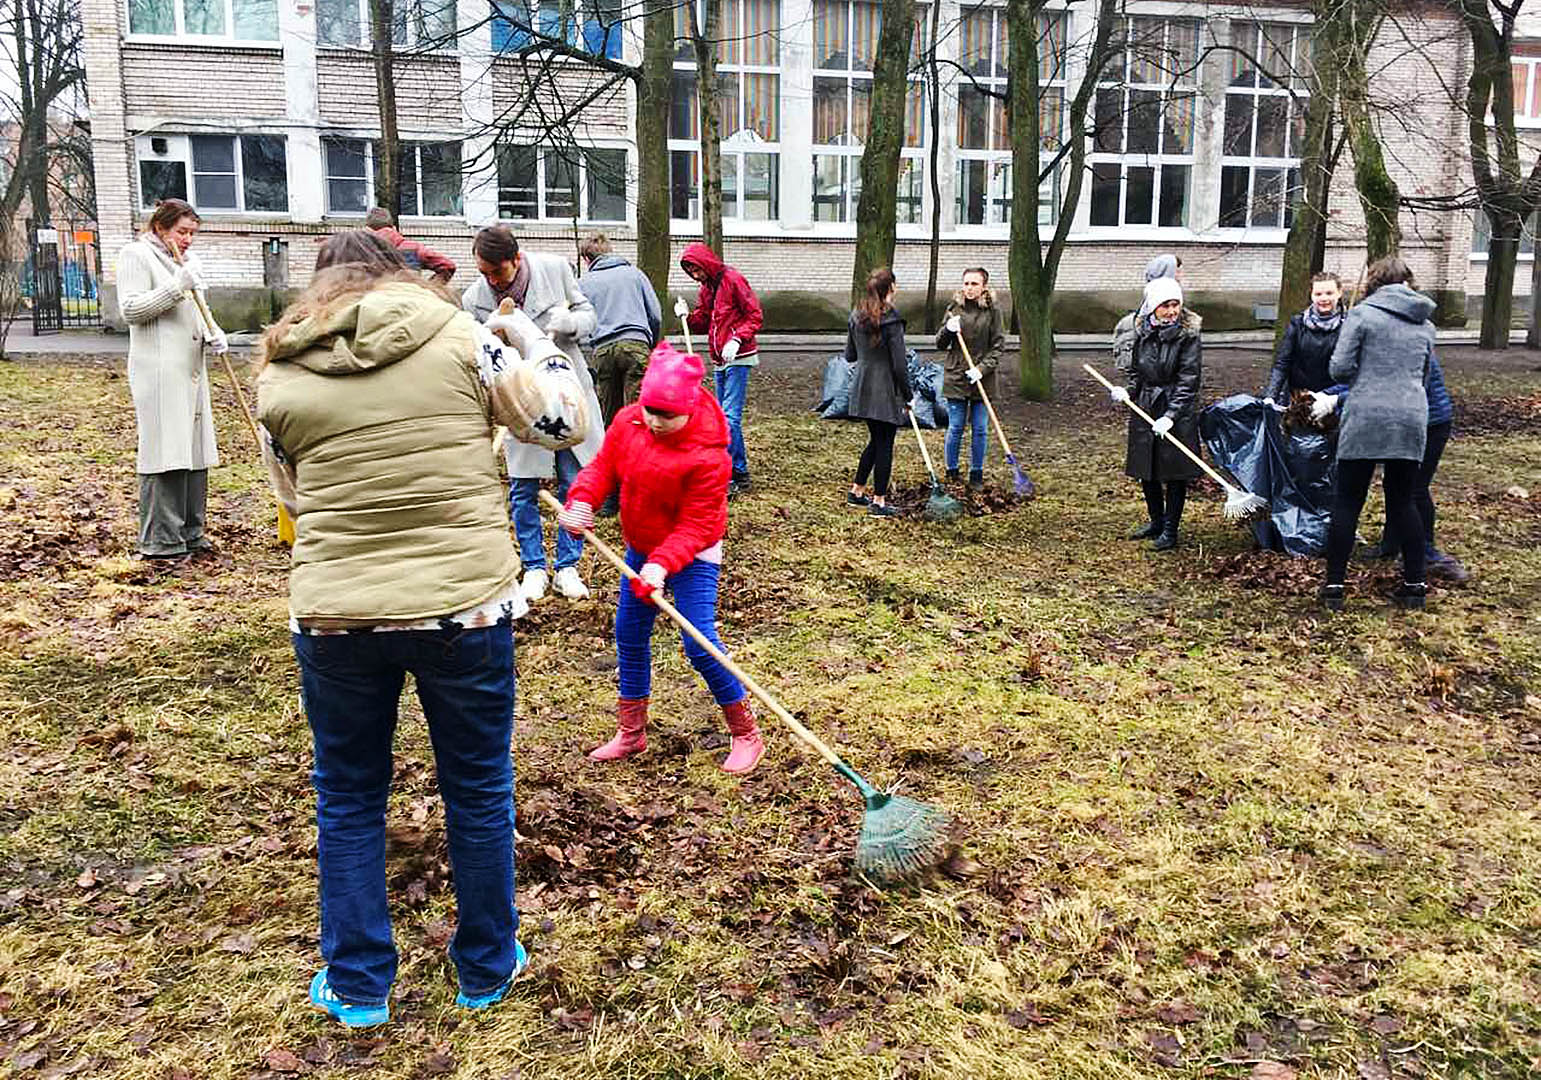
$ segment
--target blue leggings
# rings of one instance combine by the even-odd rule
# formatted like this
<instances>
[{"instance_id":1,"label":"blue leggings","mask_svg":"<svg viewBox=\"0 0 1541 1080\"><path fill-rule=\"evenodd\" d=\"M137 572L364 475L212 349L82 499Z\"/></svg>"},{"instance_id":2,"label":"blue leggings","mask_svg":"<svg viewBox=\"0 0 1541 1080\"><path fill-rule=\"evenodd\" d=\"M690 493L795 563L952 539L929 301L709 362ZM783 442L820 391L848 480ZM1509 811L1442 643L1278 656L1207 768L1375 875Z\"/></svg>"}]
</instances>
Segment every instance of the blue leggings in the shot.
<instances>
[{"instance_id":1,"label":"blue leggings","mask_svg":"<svg viewBox=\"0 0 1541 1080\"><path fill-rule=\"evenodd\" d=\"M639 599L625 584L620 590L615 622L620 697L627 699L649 698L651 684L651 656L650 639L659 608ZM715 618L720 566L698 559L668 577L665 586L678 610L716 646L726 652L716 631ZM718 705L734 704L747 696L744 687L732 673L682 631L682 643L688 659L705 680ZM644 566L646 556L628 546L625 556L627 564L635 571Z\"/></svg>"}]
</instances>

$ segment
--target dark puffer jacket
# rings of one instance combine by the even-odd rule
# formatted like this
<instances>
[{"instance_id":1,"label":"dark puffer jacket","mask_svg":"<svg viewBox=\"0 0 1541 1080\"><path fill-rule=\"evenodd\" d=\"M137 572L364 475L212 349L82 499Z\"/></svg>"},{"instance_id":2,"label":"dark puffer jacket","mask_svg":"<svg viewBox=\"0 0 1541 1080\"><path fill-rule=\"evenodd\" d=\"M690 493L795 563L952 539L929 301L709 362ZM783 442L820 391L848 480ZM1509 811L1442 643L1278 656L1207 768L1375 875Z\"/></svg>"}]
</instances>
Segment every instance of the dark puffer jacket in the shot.
<instances>
[{"instance_id":1,"label":"dark puffer jacket","mask_svg":"<svg viewBox=\"0 0 1541 1080\"><path fill-rule=\"evenodd\" d=\"M962 325L962 337L975 363L984 375L980 384L993 402L998 398L996 374L1005 346L1004 320L992 290L985 288L977 301L967 301L961 292L956 293L944 317L958 315ZM936 336L937 349L947 351L943 360L944 374L943 397L958 400L980 400L979 389L967 379L968 362L954 334L944 326Z\"/></svg>"},{"instance_id":2,"label":"dark puffer jacket","mask_svg":"<svg viewBox=\"0 0 1541 1080\"><path fill-rule=\"evenodd\" d=\"M894 309L889 308L883 314L875 340L870 326L858 311L851 313L844 359L855 364L848 414L853 419L875 420L896 425L908 424L906 412L913 395L908 376L907 352L904 339L905 323Z\"/></svg>"},{"instance_id":3,"label":"dark puffer jacket","mask_svg":"<svg viewBox=\"0 0 1541 1080\"><path fill-rule=\"evenodd\" d=\"M1128 432L1126 474L1136 479L1169 481L1192 479L1202 474L1196 465L1168 442L1176 438L1199 454L1198 401L1202 370L1202 343L1197 321L1185 310L1173 326L1156 327L1141 318L1136 328L1127 387L1131 399L1154 419L1169 416L1175 424L1167 439L1156 438L1149 425L1131 411Z\"/></svg>"},{"instance_id":4,"label":"dark puffer jacket","mask_svg":"<svg viewBox=\"0 0 1541 1080\"><path fill-rule=\"evenodd\" d=\"M1341 331L1341 323L1331 331L1321 331L1310 326L1301 312L1290 319L1276 356L1265 395L1283 407L1289 405L1289 393L1300 390L1326 392L1335 385L1329 371L1329 365Z\"/></svg>"}]
</instances>

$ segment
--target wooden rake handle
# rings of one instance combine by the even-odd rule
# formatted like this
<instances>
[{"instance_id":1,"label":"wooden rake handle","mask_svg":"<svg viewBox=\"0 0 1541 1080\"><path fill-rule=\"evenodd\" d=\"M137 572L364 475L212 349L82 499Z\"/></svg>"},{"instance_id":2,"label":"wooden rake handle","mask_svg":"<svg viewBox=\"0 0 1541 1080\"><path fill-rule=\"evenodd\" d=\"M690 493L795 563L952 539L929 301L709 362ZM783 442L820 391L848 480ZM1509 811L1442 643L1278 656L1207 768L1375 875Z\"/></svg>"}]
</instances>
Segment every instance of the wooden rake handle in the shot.
<instances>
[{"instance_id":1,"label":"wooden rake handle","mask_svg":"<svg viewBox=\"0 0 1541 1080\"><path fill-rule=\"evenodd\" d=\"M996 433L1002 445L1004 452L1008 459L1015 460L1014 456L999 419L987 394L983 388L982 381L973 385L978 391L990 417L991 427ZM955 337L962 350L966 360L971 368L976 366L961 330Z\"/></svg>"},{"instance_id":2,"label":"wooden rake handle","mask_svg":"<svg viewBox=\"0 0 1541 1080\"><path fill-rule=\"evenodd\" d=\"M840 769L849 768L833 750L800 722L768 692L681 614L664 595L662 589L655 589L649 598L685 633L733 674L799 738L813 749L830 764ZM584 538L626 578L638 577L621 556L590 529L584 529ZM554 511L562 511L562 504L549 491L541 490L540 500Z\"/></svg>"},{"instance_id":3,"label":"wooden rake handle","mask_svg":"<svg viewBox=\"0 0 1541 1080\"><path fill-rule=\"evenodd\" d=\"M239 380L230 361L228 351L219 355L231 384L242 414L247 424L255 445L260 456L263 449L261 436ZM212 335L215 331L215 325L211 314L201 293L195 289L188 292L194 301L203 323L206 334ZM175 244L167 243L167 248L174 260L179 266L183 264L181 253Z\"/></svg>"},{"instance_id":4,"label":"wooden rake handle","mask_svg":"<svg viewBox=\"0 0 1541 1080\"><path fill-rule=\"evenodd\" d=\"M931 482L936 485L938 481L934 466L917 420L912 409L907 409L906 412L917 439Z\"/></svg>"},{"instance_id":5,"label":"wooden rake handle","mask_svg":"<svg viewBox=\"0 0 1541 1080\"><path fill-rule=\"evenodd\" d=\"M1233 485L1205 462L1179 439L1166 438L1166 441L1178 449L1212 479L1228 491L1236 490ZM1130 397L1124 403L1140 418L1153 427L1156 422ZM1094 368L1089 364L1083 364L1083 368L1108 390L1113 391L1116 387L1106 379Z\"/></svg>"}]
</instances>

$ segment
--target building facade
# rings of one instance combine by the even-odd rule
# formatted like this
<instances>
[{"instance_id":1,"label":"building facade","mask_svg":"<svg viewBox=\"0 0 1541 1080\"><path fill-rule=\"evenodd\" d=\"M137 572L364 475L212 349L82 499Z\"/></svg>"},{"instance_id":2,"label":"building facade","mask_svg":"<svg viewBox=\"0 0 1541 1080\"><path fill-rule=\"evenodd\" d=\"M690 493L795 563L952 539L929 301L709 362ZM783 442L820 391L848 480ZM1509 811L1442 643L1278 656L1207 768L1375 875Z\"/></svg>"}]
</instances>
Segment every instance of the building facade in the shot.
<instances>
[{"instance_id":1,"label":"building facade","mask_svg":"<svg viewBox=\"0 0 1541 1080\"><path fill-rule=\"evenodd\" d=\"M187 197L205 218L200 245L227 323L251 330L268 320L282 290L305 284L320 241L339 228L357 227L374 199L378 115L366 0L82 0L100 224L109 291L116 254L162 196ZM1298 174L1311 20L1301 7L1154 1L1132 4L1118 31L1125 50L1095 95L1096 127L1079 201L1062 207L1062 172L1044 182L1036 212L1044 226L1070 215L1070 240L1059 277L1063 329L1104 329L1138 294L1144 262L1160 251L1179 253L1193 302L1219 327L1270 318ZM618 0L512 9L465 0L411 0L395 26L398 124L404 143L402 230L454 257L463 286L474 272L469 243L477 227L502 220L531 248L574 254L580 235L603 229L625 254L635 231L634 89L602 64L640 60L640 24ZM770 324L788 329L843 325L880 9L869 0L725 0L718 53L726 254L765 296ZM934 129L922 64L911 82L900 185L897 272L903 290L924 290L933 215L940 216L942 282L949 290L966 266L985 265L1003 286L1012 187L1004 91L1008 43L1003 5L945 0L918 8L911 56L924 57L934 36L942 80ZM1471 49L1457 21L1432 6L1388 22L1371 63L1389 169L1407 194L1436 195L1469 187L1464 118L1454 99L1462 92ZM1469 211L1404 211L1404 252L1452 322L1482 290L1482 236ZM1044 158L1062 146L1066 93L1081 82L1082 46L1093 29L1085 4L1045 12L1038 25ZM699 238L699 150L692 55L683 47L675 66L669 136L675 245ZM1331 193L1326 266L1354 280L1363 266L1363 224L1345 154ZM524 25L535 25L600 61L520 59ZM1541 88L1526 79L1523 115L1541 114ZM1529 292L1528 262L1517 288Z\"/></svg>"}]
</instances>

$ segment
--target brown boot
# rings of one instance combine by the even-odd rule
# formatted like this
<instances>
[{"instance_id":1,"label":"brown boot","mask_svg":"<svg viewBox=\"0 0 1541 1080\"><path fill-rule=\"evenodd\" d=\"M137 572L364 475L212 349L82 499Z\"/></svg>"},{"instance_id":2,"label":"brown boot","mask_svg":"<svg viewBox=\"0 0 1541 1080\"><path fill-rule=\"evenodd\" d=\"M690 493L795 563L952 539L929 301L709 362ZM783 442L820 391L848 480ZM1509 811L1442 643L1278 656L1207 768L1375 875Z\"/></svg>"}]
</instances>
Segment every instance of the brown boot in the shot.
<instances>
[{"instance_id":1,"label":"brown boot","mask_svg":"<svg viewBox=\"0 0 1541 1080\"><path fill-rule=\"evenodd\" d=\"M748 696L738 702L722 707L726 723L732 735L730 752L722 767L725 772L732 774L742 774L753 770L763 755L765 749Z\"/></svg>"},{"instance_id":2,"label":"brown boot","mask_svg":"<svg viewBox=\"0 0 1541 1080\"><path fill-rule=\"evenodd\" d=\"M617 732L610 741L590 752L588 756L595 761L608 761L619 760L642 752L647 746L645 731L647 723L649 698L633 699L617 698Z\"/></svg>"}]
</instances>

